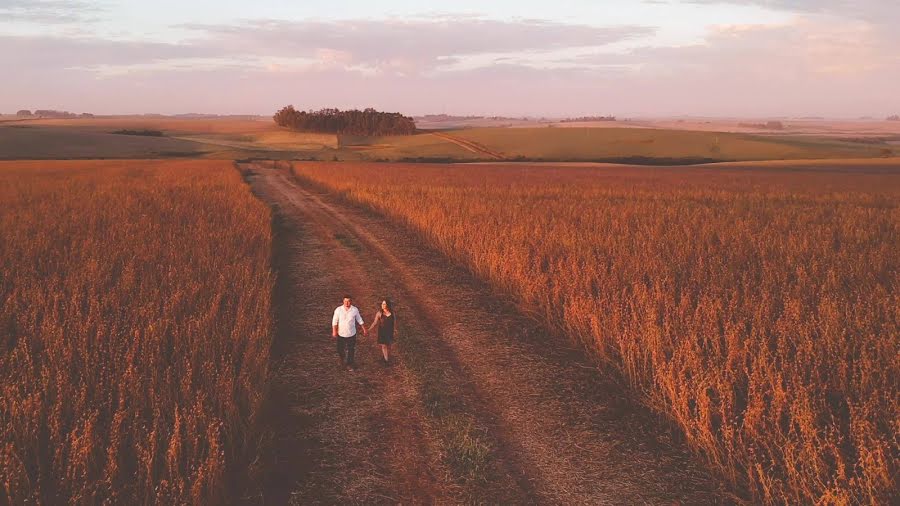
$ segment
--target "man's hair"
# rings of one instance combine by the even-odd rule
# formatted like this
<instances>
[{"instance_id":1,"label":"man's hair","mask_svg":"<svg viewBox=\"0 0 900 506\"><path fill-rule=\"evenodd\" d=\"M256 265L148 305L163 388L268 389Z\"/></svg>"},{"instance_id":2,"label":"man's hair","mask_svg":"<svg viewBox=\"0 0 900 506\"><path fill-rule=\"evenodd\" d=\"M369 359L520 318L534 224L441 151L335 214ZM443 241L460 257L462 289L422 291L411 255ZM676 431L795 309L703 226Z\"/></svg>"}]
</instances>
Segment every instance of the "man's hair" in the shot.
<instances>
[{"instance_id":1,"label":"man's hair","mask_svg":"<svg viewBox=\"0 0 900 506\"><path fill-rule=\"evenodd\" d=\"M348 299L352 300L352 296L348 294L344 295L342 300L344 299Z\"/></svg>"}]
</instances>

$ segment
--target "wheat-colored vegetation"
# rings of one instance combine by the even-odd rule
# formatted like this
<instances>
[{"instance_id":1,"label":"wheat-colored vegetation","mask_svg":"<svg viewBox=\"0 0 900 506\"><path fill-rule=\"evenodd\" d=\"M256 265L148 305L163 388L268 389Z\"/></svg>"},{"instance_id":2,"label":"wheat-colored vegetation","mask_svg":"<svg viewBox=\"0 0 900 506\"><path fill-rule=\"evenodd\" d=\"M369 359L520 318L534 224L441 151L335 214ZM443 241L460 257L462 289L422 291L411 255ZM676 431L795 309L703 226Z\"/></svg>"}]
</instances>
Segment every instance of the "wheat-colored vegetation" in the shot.
<instances>
[{"instance_id":1,"label":"wheat-colored vegetation","mask_svg":"<svg viewBox=\"0 0 900 506\"><path fill-rule=\"evenodd\" d=\"M86 161L78 162L0 162L0 412L0 504L211 504L223 502L232 474L245 475L249 460L257 453L259 410L267 379L271 324L270 217L268 209L254 198L229 163L204 161Z\"/></svg>"},{"instance_id":2,"label":"wheat-colored vegetation","mask_svg":"<svg viewBox=\"0 0 900 506\"><path fill-rule=\"evenodd\" d=\"M895 494L900 428L900 360L900 173L879 174L776 170L593 168L516 166L420 166L306 163L295 166L296 173L408 224L432 243L499 288L519 297L549 324L578 339L603 364L615 366L648 404L679 425L690 444L737 486L764 503L885 503Z\"/></svg>"}]
</instances>

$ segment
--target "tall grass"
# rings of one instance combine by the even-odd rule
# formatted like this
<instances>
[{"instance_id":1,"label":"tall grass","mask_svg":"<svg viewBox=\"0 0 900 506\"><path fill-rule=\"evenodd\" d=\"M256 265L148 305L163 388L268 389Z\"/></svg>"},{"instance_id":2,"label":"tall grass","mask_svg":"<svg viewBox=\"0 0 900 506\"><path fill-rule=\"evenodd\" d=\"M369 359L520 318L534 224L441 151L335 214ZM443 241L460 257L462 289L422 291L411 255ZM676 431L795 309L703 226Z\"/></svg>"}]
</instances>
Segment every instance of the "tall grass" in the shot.
<instances>
[{"instance_id":1,"label":"tall grass","mask_svg":"<svg viewBox=\"0 0 900 506\"><path fill-rule=\"evenodd\" d=\"M895 495L900 427L900 175L711 169L607 169L494 166L458 167L310 163L295 166L295 173L401 221L502 290L516 295L554 326L580 341L601 362L616 367L647 403L681 427L690 444L737 486L748 488L754 499L768 503L880 503Z\"/></svg>"},{"instance_id":2,"label":"tall grass","mask_svg":"<svg viewBox=\"0 0 900 506\"><path fill-rule=\"evenodd\" d=\"M256 450L258 410L266 383L271 327L270 220L268 210L251 195L230 163L183 161L113 161L107 162L10 162L0 164L0 456L0 503L73 504L219 503L226 497L231 473L242 471Z\"/></svg>"}]
</instances>

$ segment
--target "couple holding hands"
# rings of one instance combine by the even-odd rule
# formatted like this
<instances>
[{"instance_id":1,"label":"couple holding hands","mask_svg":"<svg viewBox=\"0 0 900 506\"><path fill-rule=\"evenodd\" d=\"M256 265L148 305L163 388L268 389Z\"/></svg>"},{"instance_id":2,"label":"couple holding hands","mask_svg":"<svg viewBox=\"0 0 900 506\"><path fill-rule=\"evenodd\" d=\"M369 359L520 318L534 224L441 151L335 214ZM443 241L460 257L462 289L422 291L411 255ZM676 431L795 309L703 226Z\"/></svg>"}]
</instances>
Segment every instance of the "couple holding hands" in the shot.
<instances>
[{"instance_id":1,"label":"couple holding hands","mask_svg":"<svg viewBox=\"0 0 900 506\"><path fill-rule=\"evenodd\" d=\"M359 326L364 336L374 329L378 334L377 342L381 345L384 365L388 365L390 361L390 347L393 341L395 326L395 316L389 299L382 300L379 311L375 315L372 325L367 329L357 307L352 304L352 299L351 295L345 295L342 304L335 309L332 320L332 335L336 340L337 350L342 366L346 366L350 370L356 369L354 361L357 331Z\"/></svg>"}]
</instances>

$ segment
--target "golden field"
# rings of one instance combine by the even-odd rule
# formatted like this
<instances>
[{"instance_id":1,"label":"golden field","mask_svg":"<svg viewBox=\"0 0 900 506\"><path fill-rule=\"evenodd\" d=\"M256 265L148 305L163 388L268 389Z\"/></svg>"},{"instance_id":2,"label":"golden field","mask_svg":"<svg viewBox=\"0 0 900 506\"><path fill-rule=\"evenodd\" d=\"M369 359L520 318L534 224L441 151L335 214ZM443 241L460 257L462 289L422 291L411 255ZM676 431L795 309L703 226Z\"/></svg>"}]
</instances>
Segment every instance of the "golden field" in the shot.
<instances>
[{"instance_id":1,"label":"golden field","mask_svg":"<svg viewBox=\"0 0 900 506\"><path fill-rule=\"evenodd\" d=\"M646 403L676 423L692 447L731 482L762 503L885 503L895 494L900 430L900 289L900 169L859 161L852 170L803 166L678 168L580 167L509 165L450 166L312 163L295 164L294 173L410 226L435 246L526 306L547 325L580 341L601 365L614 367Z\"/></svg>"},{"instance_id":2,"label":"golden field","mask_svg":"<svg viewBox=\"0 0 900 506\"><path fill-rule=\"evenodd\" d=\"M0 503L73 504L219 503L225 497L236 473L245 473L259 443L258 416L267 381L270 341L272 276L268 268L271 248L270 211L253 197L229 162L198 161L0 162L0 362Z\"/></svg>"}]
</instances>

